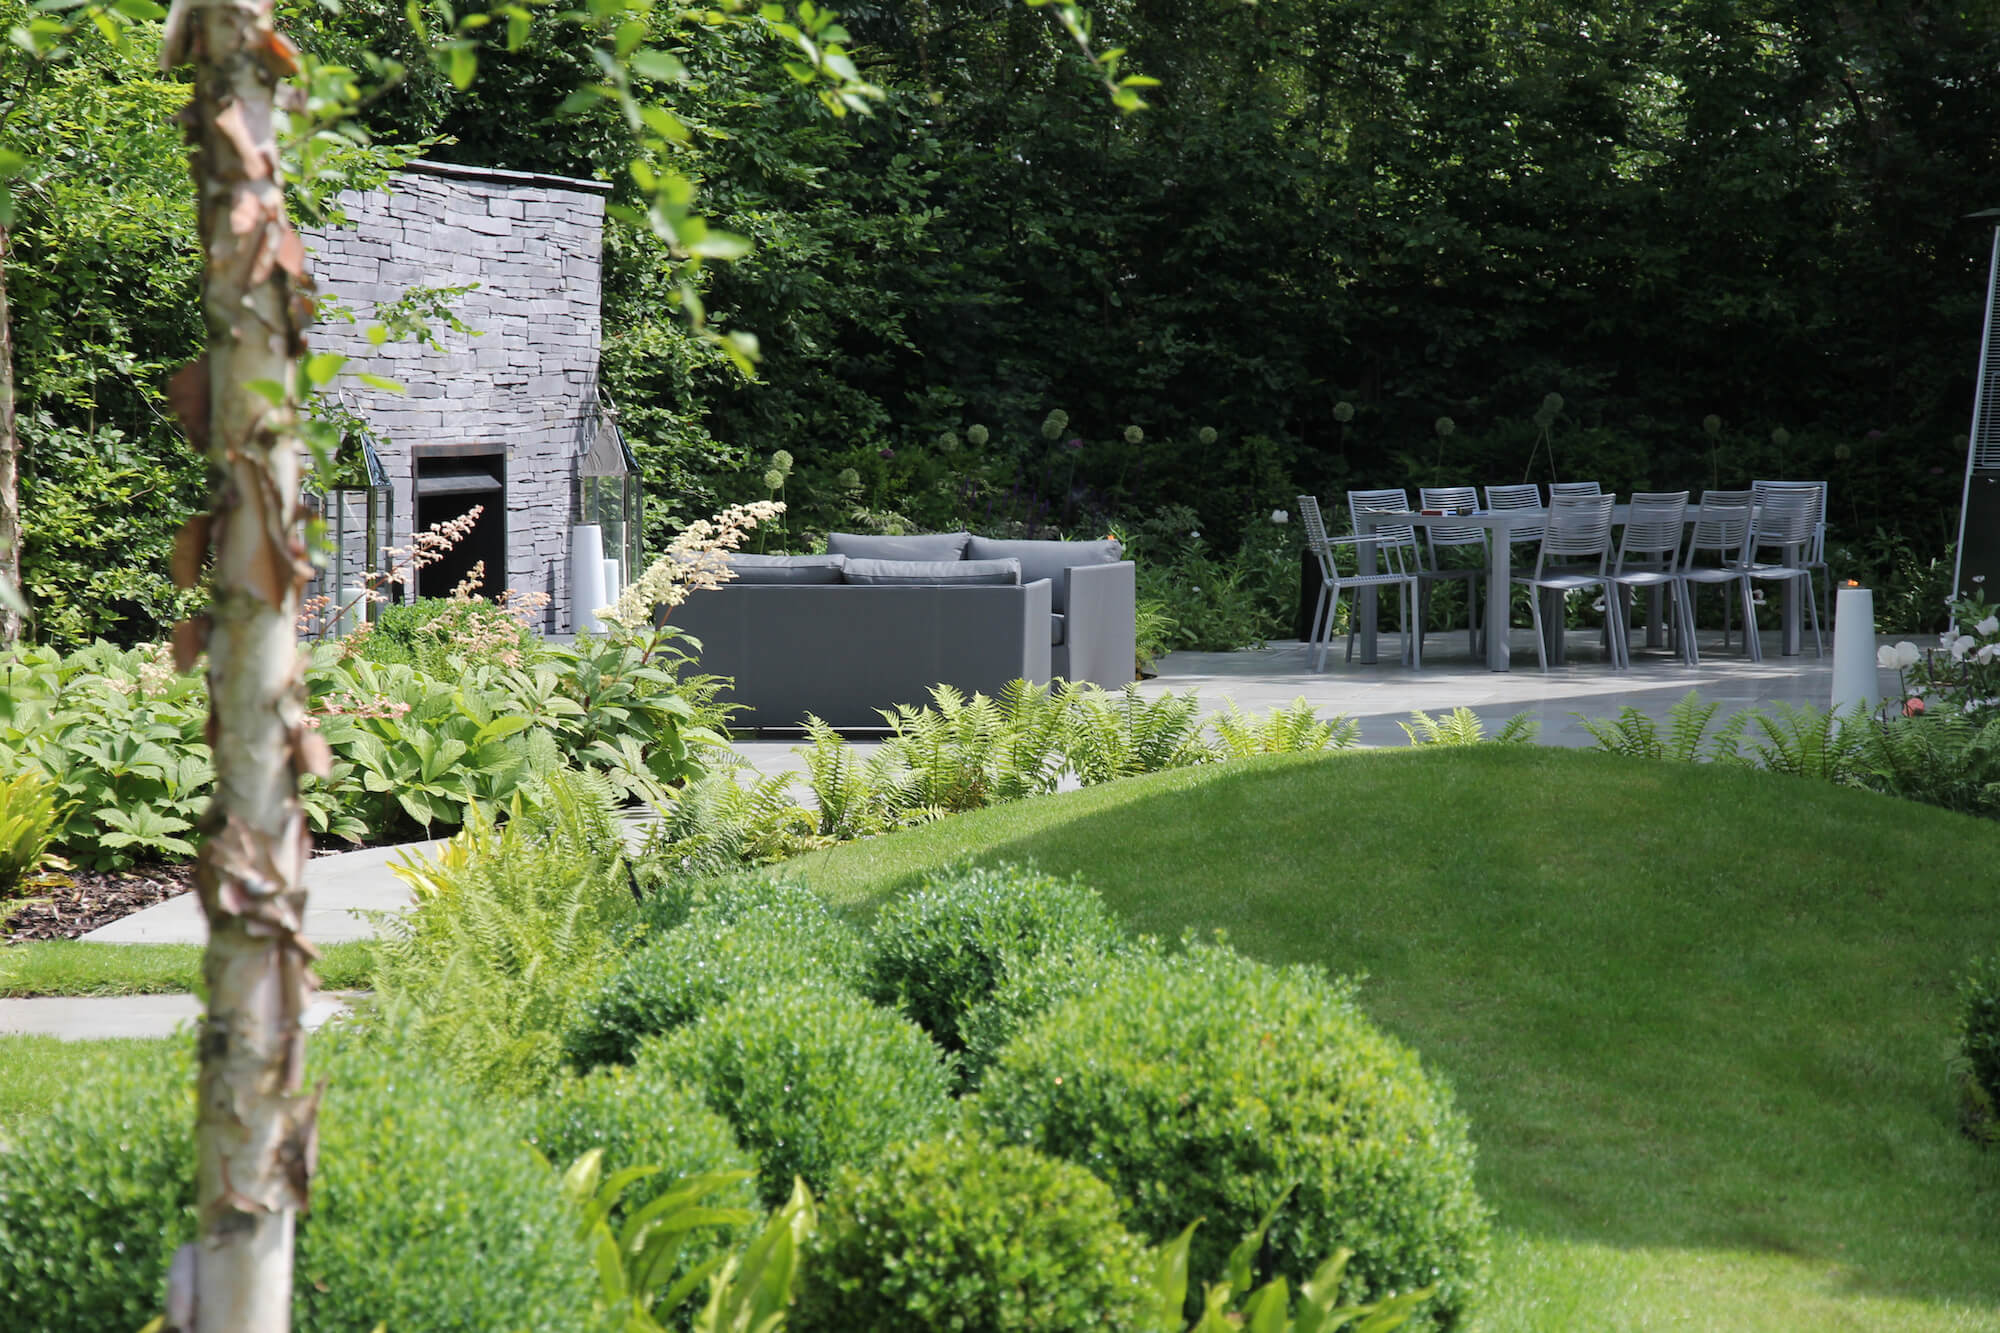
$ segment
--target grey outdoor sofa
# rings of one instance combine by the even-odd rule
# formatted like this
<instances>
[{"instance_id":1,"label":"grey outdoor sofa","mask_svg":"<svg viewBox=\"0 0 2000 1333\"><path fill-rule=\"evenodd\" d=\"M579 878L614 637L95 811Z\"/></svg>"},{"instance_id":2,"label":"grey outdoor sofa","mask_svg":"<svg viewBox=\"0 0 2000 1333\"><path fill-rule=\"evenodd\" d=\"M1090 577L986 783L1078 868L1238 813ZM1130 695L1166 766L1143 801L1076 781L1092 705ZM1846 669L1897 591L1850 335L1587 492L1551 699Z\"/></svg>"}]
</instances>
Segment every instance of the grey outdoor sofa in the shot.
<instances>
[{"instance_id":1,"label":"grey outdoor sofa","mask_svg":"<svg viewBox=\"0 0 2000 1333\"><path fill-rule=\"evenodd\" d=\"M763 729L797 727L810 714L844 730L882 727L881 709L928 703L935 684L992 694L1017 677L1042 684L1056 677L1117 689L1135 676L1135 571L1113 542L998 542L956 534L896 538L832 534L827 555L790 557L737 556L731 561L738 577L718 588L695 593L672 614L671 624L701 640L698 669L733 681L721 698L739 707L738 724Z\"/></svg>"}]
</instances>

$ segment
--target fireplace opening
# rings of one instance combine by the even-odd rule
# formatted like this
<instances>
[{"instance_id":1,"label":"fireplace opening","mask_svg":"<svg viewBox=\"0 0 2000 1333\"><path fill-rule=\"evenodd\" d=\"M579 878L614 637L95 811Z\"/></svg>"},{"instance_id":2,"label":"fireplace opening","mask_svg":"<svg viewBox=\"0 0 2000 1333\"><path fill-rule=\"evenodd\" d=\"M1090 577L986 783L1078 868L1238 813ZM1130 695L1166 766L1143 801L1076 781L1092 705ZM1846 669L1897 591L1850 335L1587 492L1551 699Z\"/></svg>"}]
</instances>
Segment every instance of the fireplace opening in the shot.
<instances>
[{"instance_id":1,"label":"fireplace opening","mask_svg":"<svg viewBox=\"0 0 2000 1333\"><path fill-rule=\"evenodd\" d=\"M418 572L419 597L448 597L479 566L484 568L472 589L478 596L494 599L506 588L507 570L505 461L503 446L420 446L414 459L415 526L420 532L440 523L460 519L476 507L481 509L466 536L438 561Z\"/></svg>"}]
</instances>

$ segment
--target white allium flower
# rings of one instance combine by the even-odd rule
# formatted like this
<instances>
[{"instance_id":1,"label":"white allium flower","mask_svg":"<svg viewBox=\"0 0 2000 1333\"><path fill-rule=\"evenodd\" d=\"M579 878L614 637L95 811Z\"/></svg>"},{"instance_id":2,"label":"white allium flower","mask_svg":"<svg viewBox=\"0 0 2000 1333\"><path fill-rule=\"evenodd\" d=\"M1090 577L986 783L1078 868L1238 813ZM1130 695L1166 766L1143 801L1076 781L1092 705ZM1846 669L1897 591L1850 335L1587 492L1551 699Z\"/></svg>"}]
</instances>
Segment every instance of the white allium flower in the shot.
<instances>
[{"instance_id":1,"label":"white allium flower","mask_svg":"<svg viewBox=\"0 0 2000 1333\"><path fill-rule=\"evenodd\" d=\"M1989 616L1976 624L1974 628L1977 634L1990 637L2000 631L2000 617Z\"/></svg>"},{"instance_id":2,"label":"white allium flower","mask_svg":"<svg viewBox=\"0 0 2000 1333\"><path fill-rule=\"evenodd\" d=\"M1190 535L1189 533L1190 540L1199 540L1201 535L1198 530L1191 530Z\"/></svg>"},{"instance_id":3,"label":"white allium flower","mask_svg":"<svg viewBox=\"0 0 2000 1333\"><path fill-rule=\"evenodd\" d=\"M1272 523L1283 525L1289 522L1289 514L1287 510L1281 509L1277 509L1271 512L1270 520Z\"/></svg>"}]
</instances>

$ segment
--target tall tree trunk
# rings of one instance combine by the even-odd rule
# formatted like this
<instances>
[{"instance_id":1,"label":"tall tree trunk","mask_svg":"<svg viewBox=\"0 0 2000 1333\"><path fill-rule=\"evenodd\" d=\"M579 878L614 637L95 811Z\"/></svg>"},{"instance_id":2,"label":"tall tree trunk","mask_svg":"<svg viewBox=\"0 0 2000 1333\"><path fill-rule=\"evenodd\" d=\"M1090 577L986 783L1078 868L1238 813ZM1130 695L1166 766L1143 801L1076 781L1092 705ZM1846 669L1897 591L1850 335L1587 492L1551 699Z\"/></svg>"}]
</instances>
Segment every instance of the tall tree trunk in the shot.
<instances>
[{"instance_id":1,"label":"tall tree trunk","mask_svg":"<svg viewBox=\"0 0 2000 1333\"><path fill-rule=\"evenodd\" d=\"M210 928L204 967L209 1009L201 1031L197 1124L199 1232L170 1279L169 1323L193 1333L280 1333L289 1327L294 1216L305 1204L314 1155L316 1096L301 1096L302 1014L313 982L303 927L309 835L297 790L299 772L325 769L325 744L306 726L295 626L301 590L310 572L302 540L296 371L312 306L302 244L286 219L274 125L284 79L298 69L295 50L272 26L272 0L177 0L164 37L162 64L194 63L194 97L186 114L205 261L203 308L209 341L207 356L181 372L171 390L177 414L210 458L216 482L211 515L190 521L176 549L176 577L191 585L211 538L214 550L212 612L176 628L176 655L188 666L207 647L216 797L207 814L195 881Z\"/></svg>"},{"instance_id":2,"label":"tall tree trunk","mask_svg":"<svg viewBox=\"0 0 2000 1333\"><path fill-rule=\"evenodd\" d=\"M16 426L13 345L6 273L10 244L10 227L0 223L0 579L20 588L21 542L18 494L19 474L19 444ZM0 644L18 641L22 628L22 618L14 608L0 601Z\"/></svg>"}]
</instances>

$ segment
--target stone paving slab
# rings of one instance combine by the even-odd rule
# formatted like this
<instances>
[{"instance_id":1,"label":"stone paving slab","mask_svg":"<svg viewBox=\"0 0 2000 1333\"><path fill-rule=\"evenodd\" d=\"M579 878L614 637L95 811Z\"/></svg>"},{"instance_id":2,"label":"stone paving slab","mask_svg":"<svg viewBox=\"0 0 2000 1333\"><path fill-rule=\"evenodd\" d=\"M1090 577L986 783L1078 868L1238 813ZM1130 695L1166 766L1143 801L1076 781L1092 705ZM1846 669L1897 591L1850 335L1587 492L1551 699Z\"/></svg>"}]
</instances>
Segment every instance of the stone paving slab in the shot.
<instances>
[{"instance_id":1,"label":"stone paving slab","mask_svg":"<svg viewBox=\"0 0 2000 1333\"><path fill-rule=\"evenodd\" d=\"M198 1021L204 1011L201 1001L191 994L141 996L0 999L0 1035L47 1035L69 1040L124 1038L164 1038ZM347 1013L359 992L326 992L315 996L307 1008L303 1026L314 1031L335 1017Z\"/></svg>"}]
</instances>

